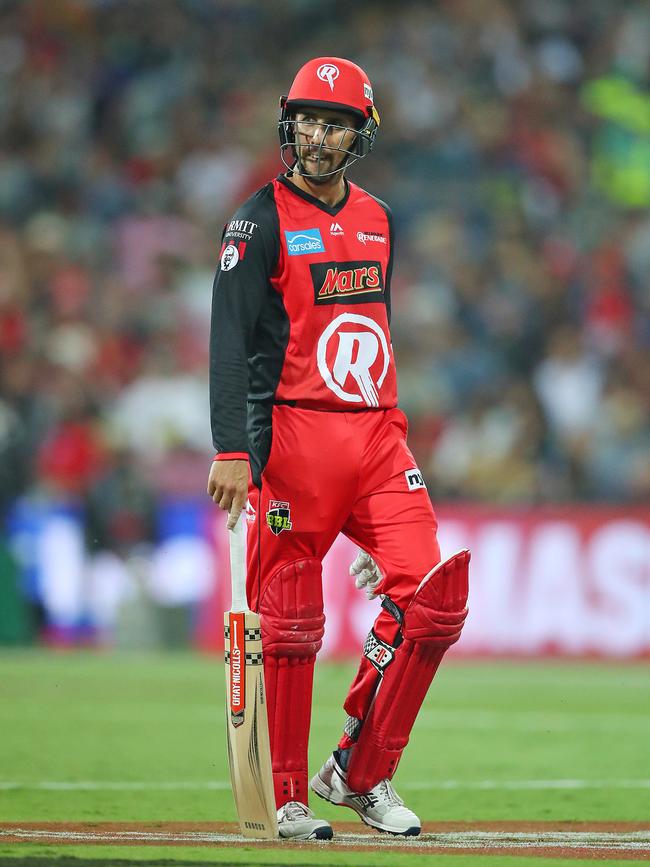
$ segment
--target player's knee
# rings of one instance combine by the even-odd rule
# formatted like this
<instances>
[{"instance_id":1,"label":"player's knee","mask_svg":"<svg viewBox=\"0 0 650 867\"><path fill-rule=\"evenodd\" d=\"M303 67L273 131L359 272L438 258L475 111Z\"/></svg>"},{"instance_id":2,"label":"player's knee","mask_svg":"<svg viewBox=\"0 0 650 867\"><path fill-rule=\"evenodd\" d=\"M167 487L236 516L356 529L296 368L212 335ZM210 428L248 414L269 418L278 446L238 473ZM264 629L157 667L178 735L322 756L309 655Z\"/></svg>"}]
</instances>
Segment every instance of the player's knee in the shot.
<instances>
[{"instance_id":1,"label":"player's knee","mask_svg":"<svg viewBox=\"0 0 650 867\"><path fill-rule=\"evenodd\" d=\"M305 558L286 565L274 574L264 589L260 603L260 612L265 654L278 657L314 657L321 647L324 630L325 617L323 611L321 561L311 558Z\"/></svg>"}]
</instances>

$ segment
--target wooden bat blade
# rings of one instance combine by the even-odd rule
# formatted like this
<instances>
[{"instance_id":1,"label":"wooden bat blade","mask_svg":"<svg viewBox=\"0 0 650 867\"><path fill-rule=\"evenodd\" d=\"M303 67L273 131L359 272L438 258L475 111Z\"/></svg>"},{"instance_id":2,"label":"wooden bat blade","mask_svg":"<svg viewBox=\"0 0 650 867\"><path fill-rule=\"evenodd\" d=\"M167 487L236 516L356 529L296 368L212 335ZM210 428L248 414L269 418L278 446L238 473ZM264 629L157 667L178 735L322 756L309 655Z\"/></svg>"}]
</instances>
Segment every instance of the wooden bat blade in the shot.
<instances>
[{"instance_id":1,"label":"wooden bat blade","mask_svg":"<svg viewBox=\"0 0 650 867\"><path fill-rule=\"evenodd\" d=\"M259 616L252 611L228 612L224 615L226 684L226 728L232 789L242 834L247 837L261 839L272 839L278 836L277 817L272 774L266 698L263 670L262 644Z\"/></svg>"}]
</instances>

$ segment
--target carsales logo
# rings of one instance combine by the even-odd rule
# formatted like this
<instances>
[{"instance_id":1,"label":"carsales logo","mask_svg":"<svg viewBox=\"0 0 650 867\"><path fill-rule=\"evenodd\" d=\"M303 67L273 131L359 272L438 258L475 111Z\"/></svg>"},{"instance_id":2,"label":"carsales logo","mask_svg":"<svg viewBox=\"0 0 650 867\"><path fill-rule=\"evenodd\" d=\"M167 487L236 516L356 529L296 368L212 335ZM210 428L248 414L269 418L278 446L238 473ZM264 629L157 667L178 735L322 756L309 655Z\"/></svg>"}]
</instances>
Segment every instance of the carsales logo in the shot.
<instances>
[{"instance_id":1,"label":"carsales logo","mask_svg":"<svg viewBox=\"0 0 650 867\"><path fill-rule=\"evenodd\" d=\"M338 68L336 65L327 63L319 66L317 70L317 77L322 81L326 81L329 85L332 92L334 89L334 81L338 78L340 73Z\"/></svg>"},{"instance_id":2,"label":"carsales logo","mask_svg":"<svg viewBox=\"0 0 650 867\"><path fill-rule=\"evenodd\" d=\"M285 230L285 235L288 253L290 256L307 254L325 252L325 248L320 231L317 227L313 229L307 229L298 232Z\"/></svg>"},{"instance_id":3,"label":"carsales logo","mask_svg":"<svg viewBox=\"0 0 650 867\"><path fill-rule=\"evenodd\" d=\"M390 358L388 344L384 331L373 319L359 314L345 313L332 320L319 339L317 349L317 361L318 369L327 387L342 400L351 403L364 403L369 407L379 407L379 391L387 374Z\"/></svg>"}]
</instances>

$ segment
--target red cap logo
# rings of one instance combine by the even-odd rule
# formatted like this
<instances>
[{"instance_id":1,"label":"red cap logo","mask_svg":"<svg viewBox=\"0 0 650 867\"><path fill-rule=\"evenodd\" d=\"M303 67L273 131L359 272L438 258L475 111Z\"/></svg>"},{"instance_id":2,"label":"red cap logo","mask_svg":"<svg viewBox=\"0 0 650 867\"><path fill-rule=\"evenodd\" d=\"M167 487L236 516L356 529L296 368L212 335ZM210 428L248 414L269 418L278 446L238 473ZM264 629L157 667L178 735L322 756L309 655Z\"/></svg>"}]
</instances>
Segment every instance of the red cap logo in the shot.
<instances>
[{"instance_id":1,"label":"red cap logo","mask_svg":"<svg viewBox=\"0 0 650 867\"><path fill-rule=\"evenodd\" d=\"M334 82L338 77L340 73L338 67L333 64L326 63L319 66L317 70L317 77L322 81L326 81L329 85L331 90L334 91Z\"/></svg>"}]
</instances>

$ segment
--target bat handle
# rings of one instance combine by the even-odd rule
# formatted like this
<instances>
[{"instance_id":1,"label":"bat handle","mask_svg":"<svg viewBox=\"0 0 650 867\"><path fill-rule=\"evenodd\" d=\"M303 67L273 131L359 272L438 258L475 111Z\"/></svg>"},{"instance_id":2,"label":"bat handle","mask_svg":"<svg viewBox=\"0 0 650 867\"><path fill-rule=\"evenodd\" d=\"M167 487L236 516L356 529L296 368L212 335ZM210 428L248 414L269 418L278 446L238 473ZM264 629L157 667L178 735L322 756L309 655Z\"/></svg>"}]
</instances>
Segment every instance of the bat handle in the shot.
<instances>
[{"instance_id":1,"label":"bat handle","mask_svg":"<svg viewBox=\"0 0 650 867\"><path fill-rule=\"evenodd\" d=\"M242 612L248 610L248 604L246 594L246 555L247 531L245 514L242 512L233 530L229 531L231 578L232 594L231 611L236 612Z\"/></svg>"}]
</instances>

